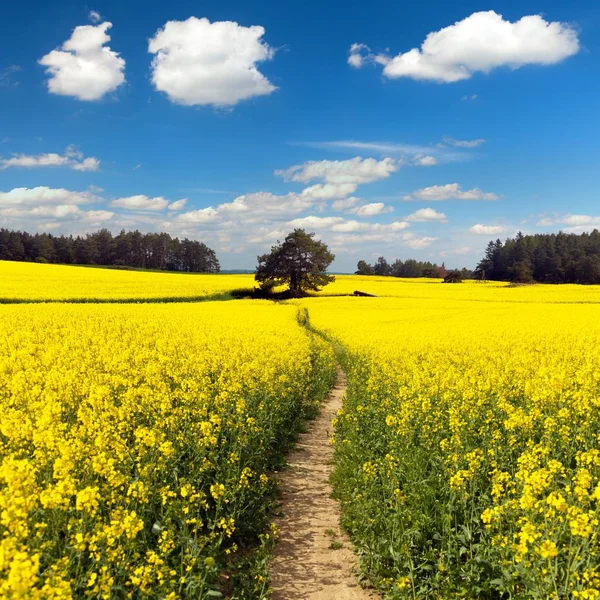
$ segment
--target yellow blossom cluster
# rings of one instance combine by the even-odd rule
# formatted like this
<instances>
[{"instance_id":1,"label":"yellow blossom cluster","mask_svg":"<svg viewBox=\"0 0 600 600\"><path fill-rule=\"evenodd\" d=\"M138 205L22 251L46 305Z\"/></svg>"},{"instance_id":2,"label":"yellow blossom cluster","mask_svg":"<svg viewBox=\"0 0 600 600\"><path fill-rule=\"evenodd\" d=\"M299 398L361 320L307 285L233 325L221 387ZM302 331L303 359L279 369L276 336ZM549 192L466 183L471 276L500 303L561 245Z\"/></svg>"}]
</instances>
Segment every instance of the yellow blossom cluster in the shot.
<instances>
[{"instance_id":1,"label":"yellow blossom cluster","mask_svg":"<svg viewBox=\"0 0 600 600\"><path fill-rule=\"evenodd\" d=\"M297 324L296 307L257 301L168 304L48 304L0 306L0 598L29 599L78 598L193 598L216 597L223 570L241 546L268 535L267 495L270 491L269 471L280 462L282 454L301 421L330 388L336 373L331 347Z\"/></svg>"},{"instance_id":2,"label":"yellow blossom cluster","mask_svg":"<svg viewBox=\"0 0 600 600\"><path fill-rule=\"evenodd\" d=\"M335 422L336 492L342 503L343 518L361 552L363 566L375 583L386 590L389 598L600 598L600 321L597 307L591 300L600 288L568 286L491 287L473 282L460 286L415 282L394 284L409 291L403 297L312 299L303 301L310 311L311 325L335 342L348 375L349 394ZM581 295L582 303L572 302L575 290Z\"/></svg>"},{"instance_id":3,"label":"yellow blossom cluster","mask_svg":"<svg viewBox=\"0 0 600 600\"><path fill-rule=\"evenodd\" d=\"M0 302L81 301L92 302L138 301L197 300L221 296L237 288L254 288L253 275L209 274L137 271L76 266L0 261Z\"/></svg>"}]
</instances>

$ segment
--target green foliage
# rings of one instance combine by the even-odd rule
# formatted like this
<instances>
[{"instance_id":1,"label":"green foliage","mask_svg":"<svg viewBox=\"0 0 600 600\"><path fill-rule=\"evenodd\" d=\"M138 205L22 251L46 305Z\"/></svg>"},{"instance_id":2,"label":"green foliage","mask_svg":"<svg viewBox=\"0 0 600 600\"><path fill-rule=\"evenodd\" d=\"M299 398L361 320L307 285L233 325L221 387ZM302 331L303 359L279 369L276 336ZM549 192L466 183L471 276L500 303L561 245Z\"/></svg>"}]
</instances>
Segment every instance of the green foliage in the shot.
<instances>
[{"instance_id":1,"label":"green foliage","mask_svg":"<svg viewBox=\"0 0 600 600\"><path fill-rule=\"evenodd\" d=\"M365 261L364 260L360 260L357 264L357 269L355 273L357 275L374 275L374 270L372 266Z\"/></svg>"},{"instance_id":2,"label":"green foliage","mask_svg":"<svg viewBox=\"0 0 600 600\"><path fill-rule=\"evenodd\" d=\"M49 263L127 267L187 272L196 272L219 273L220 267L215 252L204 244L193 240L173 238L167 233L151 233L143 234L138 231L128 232L122 230L116 237L107 229L77 237L42 233L33 235L25 232L0 229L0 260L27 261L42 263Z\"/></svg>"},{"instance_id":3,"label":"green foliage","mask_svg":"<svg viewBox=\"0 0 600 600\"><path fill-rule=\"evenodd\" d=\"M292 293L300 295L308 291L318 291L324 286L334 281L335 277L326 274L326 270L335 257L323 242L314 240L314 233L307 234L303 229L295 229L292 233L288 234L282 243L272 247L271 253L256 257L258 261L255 277L262 287L266 286L288 285Z\"/></svg>"},{"instance_id":4,"label":"green foliage","mask_svg":"<svg viewBox=\"0 0 600 600\"><path fill-rule=\"evenodd\" d=\"M443 281L445 283L462 283L463 281L463 276L461 271L459 270L453 270L448 272Z\"/></svg>"},{"instance_id":5,"label":"green foliage","mask_svg":"<svg viewBox=\"0 0 600 600\"><path fill-rule=\"evenodd\" d=\"M483 258L476 267L476 276L481 279L527 283L533 282L548 283L600 284L600 232L595 230L590 233L568 234L561 232L554 234L523 235L519 232L514 238L508 238L504 243L499 239L489 242Z\"/></svg>"}]
</instances>

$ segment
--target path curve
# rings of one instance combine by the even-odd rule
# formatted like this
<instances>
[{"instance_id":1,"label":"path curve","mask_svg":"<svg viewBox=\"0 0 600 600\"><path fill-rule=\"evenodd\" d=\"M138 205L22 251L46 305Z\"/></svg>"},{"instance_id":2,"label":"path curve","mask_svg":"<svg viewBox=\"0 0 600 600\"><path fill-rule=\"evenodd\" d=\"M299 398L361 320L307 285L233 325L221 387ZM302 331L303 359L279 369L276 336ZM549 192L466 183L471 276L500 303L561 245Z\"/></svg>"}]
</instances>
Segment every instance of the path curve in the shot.
<instances>
[{"instance_id":1,"label":"path curve","mask_svg":"<svg viewBox=\"0 0 600 600\"><path fill-rule=\"evenodd\" d=\"M271 567L272 600L368 600L380 597L361 587L353 570L356 563L356 557L347 538L340 529L339 522L340 513L338 503L331 498L332 490L329 480L333 466L333 448L328 441L333 429L331 423L342 403L342 398L346 390L345 375L339 366L336 383L316 419L310 423L307 433L301 434L296 448L288 457L289 468L280 474L281 506L281 516L275 520L280 530L279 540L274 550Z\"/></svg>"}]
</instances>

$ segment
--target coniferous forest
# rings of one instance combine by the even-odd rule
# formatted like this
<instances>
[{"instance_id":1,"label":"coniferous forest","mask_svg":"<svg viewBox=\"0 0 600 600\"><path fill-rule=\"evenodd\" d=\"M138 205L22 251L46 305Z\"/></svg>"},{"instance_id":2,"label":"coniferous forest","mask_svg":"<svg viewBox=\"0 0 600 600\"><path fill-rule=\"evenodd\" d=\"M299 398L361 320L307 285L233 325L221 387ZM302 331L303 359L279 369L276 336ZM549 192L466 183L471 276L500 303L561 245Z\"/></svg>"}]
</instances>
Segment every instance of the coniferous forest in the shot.
<instances>
[{"instance_id":1,"label":"coniferous forest","mask_svg":"<svg viewBox=\"0 0 600 600\"><path fill-rule=\"evenodd\" d=\"M526 235L519 233L513 238L508 238L504 243L499 239L489 242L484 257L477 266L475 273L477 278L491 280L516 282L600 284L600 232L595 229L591 233L573 234L566 233Z\"/></svg>"},{"instance_id":2,"label":"coniferous forest","mask_svg":"<svg viewBox=\"0 0 600 600\"><path fill-rule=\"evenodd\" d=\"M220 271L219 262L214 251L201 242L187 239L172 238L168 233L142 233L136 230L127 232L123 230L115 237L107 228L82 236L56 236L46 233L30 234L26 232L0 229L0 260L4 260L83 265L93 265L166 270L171 271L216 273Z\"/></svg>"}]
</instances>

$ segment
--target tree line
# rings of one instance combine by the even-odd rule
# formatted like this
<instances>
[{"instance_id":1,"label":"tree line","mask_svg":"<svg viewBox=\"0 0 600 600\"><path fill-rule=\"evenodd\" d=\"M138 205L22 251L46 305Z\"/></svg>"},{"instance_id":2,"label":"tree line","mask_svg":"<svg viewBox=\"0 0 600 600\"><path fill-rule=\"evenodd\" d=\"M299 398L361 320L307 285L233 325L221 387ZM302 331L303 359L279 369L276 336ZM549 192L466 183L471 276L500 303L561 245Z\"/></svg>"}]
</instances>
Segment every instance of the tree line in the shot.
<instances>
[{"instance_id":1,"label":"tree line","mask_svg":"<svg viewBox=\"0 0 600 600\"><path fill-rule=\"evenodd\" d=\"M23 231L13 231L6 229L0 229L0 260L24 261L81 265L119 266L185 272L197 272L218 273L220 269L219 262L214 251L201 242L187 239L172 238L168 233L142 233L138 231L122 231L114 237L108 229L102 229L97 232L75 237L62 235L56 236L46 233L31 234Z\"/></svg>"},{"instance_id":2,"label":"tree line","mask_svg":"<svg viewBox=\"0 0 600 600\"><path fill-rule=\"evenodd\" d=\"M372 265L363 260L358 261L356 275L369 275L388 276L404 278L416 278L420 277L437 278L446 278L449 273L444 264L440 265L427 261L420 261L413 259L408 259L404 261L397 259L392 263L388 263L384 256L380 256L374 265ZM466 268L457 270L463 280L473 278L473 272Z\"/></svg>"},{"instance_id":3,"label":"tree line","mask_svg":"<svg viewBox=\"0 0 600 600\"><path fill-rule=\"evenodd\" d=\"M494 280L519 282L600 284L600 232L595 229L591 233L571 234L567 233L524 235L520 232L513 238L508 238L504 243L499 239L489 242L484 257L476 267L477 278Z\"/></svg>"}]
</instances>

